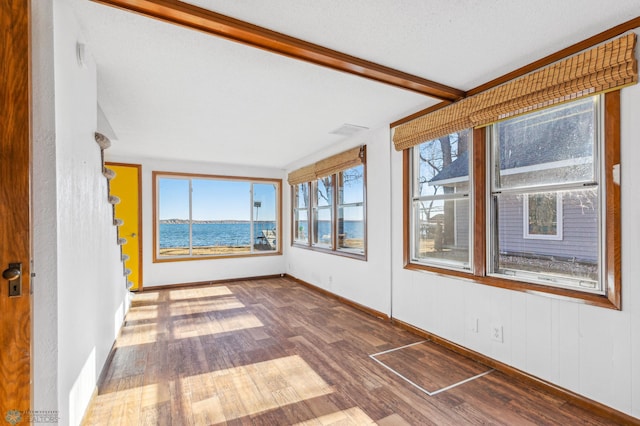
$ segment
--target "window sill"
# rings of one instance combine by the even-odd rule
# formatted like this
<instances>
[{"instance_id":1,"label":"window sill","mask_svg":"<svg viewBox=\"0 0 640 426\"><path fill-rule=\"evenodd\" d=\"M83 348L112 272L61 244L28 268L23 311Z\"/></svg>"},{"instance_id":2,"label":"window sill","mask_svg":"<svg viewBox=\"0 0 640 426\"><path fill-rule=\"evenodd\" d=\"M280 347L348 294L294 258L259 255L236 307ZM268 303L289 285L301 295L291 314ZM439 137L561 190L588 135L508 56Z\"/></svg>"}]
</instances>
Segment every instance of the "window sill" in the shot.
<instances>
[{"instance_id":1,"label":"window sill","mask_svg":"<svg viewBox=\"0 0 640 426\"><path fill-rule=\"evenodd\" d=\"M363 261L367 261L366 250L364 254L353 253L347 251L337 250L333 250L329 248L325 248L316 246L311 246L304 244L294 242L291 246L296 248L334 255L342 257L346 257L354 259Z\"/></svg>"},{"instance_id":2,"label":"window sill","mask_svg":"<svg viewBox=\"0 0 640 426\"><path fill-rule=\"evenodd\" d=\"M282 251L280 250L278 251L272 251L264 253L256 253L234 254L213 255L193 256L160 257L154 254L153 263L159 263L176 262L187 261L210 260L230 259L235 258L249 258L254 257L275 256L282 255Z\"/></svg>"},{"instance_id":3,"label":"window sill","mask_svg":"<svg viewBox=\"0 0 640 426\"><path fill-rule=\"evenodd\" d=\"M466 272L444 269L413 263L409 263L405 265L404 269L432 273L447 277L461 278L470 281L474 283L523 292L556 299L616 310L621 310L621 305L615 303L606 295L600 295L573 290L546 286L492 276L485 276L475 275L470 272Z\"/></svg>"}]
</instances>

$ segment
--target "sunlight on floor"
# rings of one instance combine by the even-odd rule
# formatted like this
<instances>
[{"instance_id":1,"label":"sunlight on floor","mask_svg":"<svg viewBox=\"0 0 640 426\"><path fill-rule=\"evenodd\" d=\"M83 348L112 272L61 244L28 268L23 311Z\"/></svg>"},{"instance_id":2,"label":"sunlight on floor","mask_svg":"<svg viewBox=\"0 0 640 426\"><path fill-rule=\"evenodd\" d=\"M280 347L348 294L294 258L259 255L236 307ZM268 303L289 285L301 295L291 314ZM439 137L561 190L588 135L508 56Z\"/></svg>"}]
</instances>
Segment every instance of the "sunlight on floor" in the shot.
<instances>
[{"instance_id":1,"label":"sunlight on floor","mask_svg":"<svg viewBox=\"0 0 640 426\"><path fill-rule=\"evenodd\" d=\"M202 298L220 296L228 295L232 295L231 290L226 286L212 286L208 287L197 287L174 290L169 290L169 300L181 300Z\"/></svg>"},{"instance_id":2,"label":"sunlight on floor","mask_svg":"<svg viewBox=\"0 0 640 426\"><path fill-rule=\"evenodd\" d=\"M227 421L247 416L332 393L333 389L298 355L287 357L219 371L188 377L182 380L183 390L191 393L193 417L195 424L210 424Z\"/></svg>"},{"instance_id":3,"label":"sunlight on floor","mask_svg":"<svg viewBox=\"0 0 640 426\"><path fill-rule=\"evenodd\" d=\"M194 300L174 302L170 304L170 316L185 315L214 311L219 311L242 308L246 306L237 300L239 299L233 297L226 297L218 299L206 300Z\"/></svg>"},{"instance_id":4,"label":"sunlight on floor","mask_svg":"<svg viewBox=\"0 0 640 426\"><path fill-rule=\"evenodd\" d=\"M308 426L343 425L371 425L376 424L369 416L358 407L348 409L328 414L320 417L296 424L296 426Z\"/></svg>"},{"instance_id":5,"label":"sunlight on floor","mask_svg":"<svg viewBox=\"0 0 640 426\"><path fill-rule=\"evenodd\" d=\"M193 337L219 334L227 332L236 331L253 328L261 327L264 325L254 314L242 313L240 314L231 316L224 318L219 318L205 317L197 321L191 318L180 320L176 320L172 322L172 333L174 339L192 338Z\"/></svg>"}]
</instances>

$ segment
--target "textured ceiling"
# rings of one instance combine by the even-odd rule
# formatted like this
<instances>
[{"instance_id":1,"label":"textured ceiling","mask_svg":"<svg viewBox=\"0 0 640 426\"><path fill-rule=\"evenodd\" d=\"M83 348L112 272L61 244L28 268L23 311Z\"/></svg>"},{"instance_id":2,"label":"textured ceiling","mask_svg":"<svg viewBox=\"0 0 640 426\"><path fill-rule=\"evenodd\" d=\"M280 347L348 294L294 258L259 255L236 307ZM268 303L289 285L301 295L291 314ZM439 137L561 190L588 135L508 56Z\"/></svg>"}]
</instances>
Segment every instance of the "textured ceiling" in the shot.
<instances>
[{"instance_id":1,"label":"textured ceiling","mask_svg":"<svg viewBox=\"0 0 640 426\"><path fill-rule=\"evenodd\" d=\"M98 102L117 136L111 152L119 156L165 158L269 166L284 168L301 158L339 142L345 137L329 133L345 123L375 128L439 102L422 95L284 57L84 0L66 0L75 11L85 33L87 48L98 64ZM193 0L189 3L380 64L464 90L469 89L618 24L640 15L640 0L482 0L399 0L391 2L387 0Z\"/></svg>"}]
</instances>

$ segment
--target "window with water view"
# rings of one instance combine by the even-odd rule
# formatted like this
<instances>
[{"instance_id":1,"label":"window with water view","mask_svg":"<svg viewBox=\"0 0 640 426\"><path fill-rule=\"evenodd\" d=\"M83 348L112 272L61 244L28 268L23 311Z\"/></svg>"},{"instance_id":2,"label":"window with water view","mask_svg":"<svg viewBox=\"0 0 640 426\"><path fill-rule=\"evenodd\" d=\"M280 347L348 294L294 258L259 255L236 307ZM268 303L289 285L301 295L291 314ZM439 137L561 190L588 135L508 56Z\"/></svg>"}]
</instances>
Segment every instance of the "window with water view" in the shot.
<instances>
[{"instance_id":1,"label":"window with water view","mask_svg":"<svg viewBox=\"0 0 640 426\"><path fill-rule=\"evenodd\" d=\"M171 175L154 172L155 193L157 198L155 204L157 221L155 231L156 259L193 258L280 253L279 236L280 189L281 183L277 180L249 179L225 177L180 175Z\"/></svg>"}]
</instances>

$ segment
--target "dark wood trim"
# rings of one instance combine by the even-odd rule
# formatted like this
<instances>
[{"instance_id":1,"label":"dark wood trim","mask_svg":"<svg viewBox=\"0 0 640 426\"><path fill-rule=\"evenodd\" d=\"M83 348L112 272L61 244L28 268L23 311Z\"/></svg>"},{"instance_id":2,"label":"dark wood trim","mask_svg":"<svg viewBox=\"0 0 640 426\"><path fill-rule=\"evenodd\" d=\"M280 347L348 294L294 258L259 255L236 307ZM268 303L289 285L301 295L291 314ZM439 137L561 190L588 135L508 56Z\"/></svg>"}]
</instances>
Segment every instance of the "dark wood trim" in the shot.
<instances>
[{"instance_id":1,"label":"dark wood trim","mask_svg":"<svg viewBox=\"0 0 640 426\"><path fill-rule=\"evenodd\" d=\"M454 88L378 64L317 45L205 9L175 0L92 0L98 3L104 4L213 35L278 54L369 79L439 99L454 101L464 97L464 91Z\"/></svg>"},{"instance_id":2,"label":"dark wood trim","mask_svg":"<svg viewBox=\"0 0 640 426\"><path fill-rule=\"evenodd\" d=\"M403 229L403 263L405 266L410 264L411 260L411 235L411 202L412 204L411 181L412 166L411 159L411 149L407 149L402 152L403 158L403 209L402 213Z\"/></svg>"},{"instance_id":3,"label":"dark wood trim","mask_svg":"<svg viewBox=\"0 0 640 426\"><path fill-rule=\"evenodd\" d=\"M188 261L211 260L272 256L279 256L283 254L282 231L282 213L283 207L282 190L283 180L278 178L265 178L241 176L214 175L204 174L175 172L157 171L152 171L153 233L153 263L179 262ZM190 255L171 257L160 257L158 254L158 224L157 185L158 177L164 176L180 178L182 177L190 179L199 178L235 181L278 183L279 187L277 194L277 217L279 221L276 226L277 232L277 240L278 246L276 251L271 251L262 253L258 252L243 252L235 254L205 255Z\"/></svg>"},{"instance_id":4,"label":"dark wood trim","mask_svg":"<svg viewBox=\"0 0 640 426\"><path fill-rule=\"evenodd\" d=\"M604 99L605 116L604 131L604 140L605 164L604 179L606 203L606 233L605 278L605 283L608 299L617 309L622 309L621 252L621 195L620 184L614 182L613 175L614 164L620 166L621 159L620 150L621 137L620 132L620 90L606 93Z\"/></svg>"},{"instance_id":5,"label":"dark wood trim","mask_svg":"<svg viewBox=\"0 0 640 426\"><path fill-rule=\"evenodd\" d=\"M635 425L640 424L640 419L628 415L603 404L539 378L528 373L467 348L400 320L393 318L392 323L407 331L434 342L461 355L479 362L485 365L523 382L534 386L547 392L552 395L565 399L571 403L595 414L605 417L621 424Z\"/></svg>"},{"instance_id":6,"label":"dark wood trim","mask_svg":"<svg viewBox=\"0 0 640 426\"><path fill-rule=\"evenodd\" d=\"M348 306L352 307L384 321L391 321L390 317L384 313L360 304L331 292L288 274L284 274L284 277L298 284L302 285L315 291L338 301Z\"/></svg>"},{"instance_id":7,"label":"dark wood trim","mask_svg":"<svg viewBox=\"0 0 640 426\"><path fill-rule=\"evenodd\" d=\"M244 281L253 281L270 279L283 277L285 274L272 274L270 275L245 277L202 281L170 284L147 286L145 290L147 292L171 289L181 289L195 287L214 285Z\"/></svg>"},{"instance_id":8,"label":"dark wood trim","mask_svg":"<svg viewBox=\"0 0 640 426\"><path fill-rule=\"evenodd\" d=\"M468 91L466 96L472 96L524 75L555 62L604 42L612 38L634 29L640 27L640 16L630 20L595 35L549 55L495 79L481 85Z\"/></svg>"},{"instance_id":9,"label":"dark wood trim","mask_svg":"<svg viewBox=\"0 0 640 426\"><path fill-rule=\"evenodd\" d=\"M472 169L473 183L472 204L470 209L473 213L473 266L472 271L475 276L486 276L486 242L485 238L486 228L486 204L487 200L486 167L486 128L473 129L472 146L472 154L473 158Z\"/></svg>"},{"instance_id":10,"label":"dark wood trim","mask_svg":"<svg viewBox=\"0 0 640 426\"><path fill-rule=\"evenodd\" d=\"M607 296L594 294L573 290L547 286L527 282L492 276L476 276L469 272L460 271L441 268L419 264L411 263L405 266L405 269L410 270L434 273L444 277L453 277L466 279L474 283L480 284L542 296L605 308L614 309L620 309L612 303Z\"/></svg>"},{"instance_id":11,"label":"dark wood trim","mask_svg":"<svg viewBox=\"0 0 640 426\"><path fill-rule=\"evenodd\" d=\"M113 162L105 162L105 166L114 165L112 166L134 167L137 169L138 193L138 253L139 257L138 274L138 287L137 291L141 291L143 287L143 234L142 211L142 165L140 164Z\"/></svg>"},{"instance_id":12,"label":"dark wood trim","mask_svg":"<svg viewBox=\"0 0 640 426\"><path fill-rule=\"evenodd\" d=\"M0 192L1 196L0 211L0 270L4 271L12 263L21 263L21 295L9 297L9 280L0 277L0 340L2 347L0 358L0 414L3 420L9 410L25 411L31 409L32 380L32 348L31 267L32 244L30 179L32 170L31 89L31 1L1 1L0 7L0 64L2 77L0 81L0 103L2 110L0 117Z\"/></svg>"}]
</instances>

